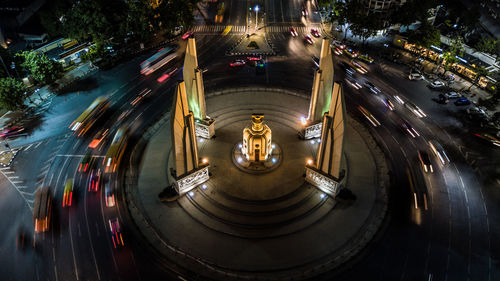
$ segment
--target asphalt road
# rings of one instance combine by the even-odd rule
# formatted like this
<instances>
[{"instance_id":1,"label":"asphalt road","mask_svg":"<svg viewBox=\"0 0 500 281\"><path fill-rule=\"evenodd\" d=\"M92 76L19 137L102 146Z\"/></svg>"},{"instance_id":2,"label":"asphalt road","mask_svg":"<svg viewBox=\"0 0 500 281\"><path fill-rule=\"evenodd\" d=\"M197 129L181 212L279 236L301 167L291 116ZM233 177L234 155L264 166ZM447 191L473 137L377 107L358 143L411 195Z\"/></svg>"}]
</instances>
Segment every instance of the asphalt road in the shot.
<instances>
[{"instance_id":1,"label":"asphalt road","mask_svg":"<svg viewBox=\"0 0 500 281\"><path fill-rule=\"evenodd\" d=\"M112 103L109 113L97 126L110 129L111 137L119 126L125 125L131 128L130 147L134 145L141 131L170 107L175 81L181 78L180 73L161 83L155 80L170 67L180 67L180 58L147 77L139 75L139 63L152 54L148 53L108 71L98 71L86 80L73 92L53 98L39 109L37 117L24 121L28 129L27 135L9 141L12 147L20 150L11 167L0 169L0 230L0 276L6 276L6 280L153 280L161 276L169 280L185 273L160 256L144 241L128 217L121 194L121 173L108 178L116 188L117 205L111 208L105 207L102 187L97 193L88 193L89 174L76 171L84 155L89 150L90 137L76 138L68 129L69 124L98 96L108 95ZM382 90L382 94L374 95L364 87L358 91L348 85L344 85L348 112L368 126L391 162L391 196L389 217L376 239L358 258L337 272L329 274L323 279L351 280L499 280L497 265L499 249L497 239L499 231L495 224L498 219L498 185L487 180L499 163L499 151L473 137L474 127L463 118L463 110L451 104L441 106L430 99L438 94L427 87L428 81L408 81L405 67L377 60L365 75L355 74L361 85L369 80ZM271 32L267 34L277 50L277 56L268 57L265 72L257 73L253 67L230 68L228 63L236 57L225 57L225 51L239 39L237 35L196 34L200 68L207 68L204 78L206 90L227 87L261 85L292 88L308 92L311 88L315 67L310 56L319 55L319 39L311 46L304 43L302 34L295 38L290 37L287 27L317 24L319 18L309 0L306 6L310 16L306 19L301 17L302 1L269 1L264 1L262 15L266 25L282 27L280 32ZM33 235L31 210L35 189L42 186L49 186L55 199L50 232ZM427 140L438 139L450 155L451 165L442 167L432 156L434 174L423 173L417 159L417 150L428 150ZM225 24L246 25L248 7L256 3L244 1L227 1ZM114 250L109 231L108 219L119 217L125 242L125 248ZM64 184L67 178L75 178L75 202L70 208L61 208L61 201ZM420 119L394 99L395 94L418 105L428 116ZM402 130L399 123L402 117L411 123L421 136L413 138ZM356 108L363 105L382 125L374 128ZM22 227L28 233L24 250L16 250L16 235ZM145 88L153 90L149 97L134 106L129 103ZM110 137L104 145L91 153L98 162L104 156ZM382 102L381 95L391 98L396 107L392 112ZM336 65L336 80L344 79L344 70ZM348 61L345 56L335 56L335 62Z\"/></svg>"}]
</instances>

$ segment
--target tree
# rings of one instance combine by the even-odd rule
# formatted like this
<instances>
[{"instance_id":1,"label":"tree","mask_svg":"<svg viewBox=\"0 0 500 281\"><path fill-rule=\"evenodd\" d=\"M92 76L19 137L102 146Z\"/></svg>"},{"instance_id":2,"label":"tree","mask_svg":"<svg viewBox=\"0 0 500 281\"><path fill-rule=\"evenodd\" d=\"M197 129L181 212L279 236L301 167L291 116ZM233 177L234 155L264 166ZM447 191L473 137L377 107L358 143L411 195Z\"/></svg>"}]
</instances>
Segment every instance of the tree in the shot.
<instances>
[{"instance_id":1,"label":"tree","mask_svg":"<svg viewBox=\"0 0 500 281\"><path fill-rule=\"evenodd\" d=\"M500 46L499 41L500 43L500 41L492 37L481 37L475 46L476 50L487 53L492 54L497 54Z\"/></svg>"},{"instance_id":2,"label":"tree","mask_svg":"<svg viewBox=\"0 0 500 281\"><path fill-rule=\"evenodd\" d=\"M396 9L394 11L390 16L391 24L400 24L403 26L408 26L415 22L419 21L426 24L429 17L429 10L437 5L436 0L407 0L403 5Z\"/></svg>"},{"instance_id":3,"label":"tree","mask_svg":"<svg viewBox=\"0 0 500 281\"><path fill-rule=\"evenodd\" d=\"M27 69L31 74L33 78L37 83L42 84L51 84L57 79L61 77L63 69L61 64L48 58L45 54L33 51L25 51L16 55L24 58L24 62L20 65Z\"/></svg>"},{"instance_id":4,"label":"tree","mask_svg":"<svg viewBox=\"0 0 500 281\"><path fill-rule=\"evenodd\" d=\"M377 31L383 29L383 23L382 19L379 14L371 13L366 16L361 16L357 17L355 21L351 23L351 28L350 26L352 32L355 36L359 36L362 40L363 46L368 38L376 35Z\"/></svg>"},{"instance_id":5,"label":"tree","mask_svg":"<svg viewBox=\"0 0 500 281\"><path fill-rule=\"evenodd\" d=\"M416 30L412 30L409 32L408 41L409 42L425 48L430 48L431 45L438 46L440 45L440 31L435 28L431 25L425 22Z\"/></svg>"},{"instance_id":6,"label":"tree","mask_svg":"<svg viewBox=\"0 0 500 281\"><path fill-rule=\"evenodd\" d=\"M457 61L457 56L463 56L464 52L465 52L463 46L463 39L458 36L453 39L448 51L443 54L443 58L445 65L446 70L450 65L451 65Z\"/></svg>"},{"instance_id":7,"label":"tree","mask_svg":"<svg viewBox=\"0 0 500 281\"><path fill-rule=\"evenodd\" d=\"M7 77L9 78L0 78L0 105L5 108L9 110L15 110L20 109L24 107L25 93L27 90L23 83L13 78Z\"/></svg>"}]
</instances>

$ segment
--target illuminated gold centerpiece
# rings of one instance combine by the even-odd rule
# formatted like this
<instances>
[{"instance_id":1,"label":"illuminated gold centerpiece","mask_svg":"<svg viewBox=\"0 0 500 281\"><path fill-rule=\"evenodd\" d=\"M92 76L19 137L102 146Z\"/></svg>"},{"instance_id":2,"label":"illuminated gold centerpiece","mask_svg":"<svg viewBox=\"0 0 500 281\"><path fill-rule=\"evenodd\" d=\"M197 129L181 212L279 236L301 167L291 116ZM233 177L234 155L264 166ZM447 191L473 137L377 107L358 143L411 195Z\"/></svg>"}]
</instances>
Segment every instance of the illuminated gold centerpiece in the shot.
<instances>
[{"instance_id":1,"label":"illuminated gold centerpiece","mask_svg":"<svg viewBox=\"0 0 500 281\"><path fill-rule=\"evenodd\" d=\"M266 161L272 152L272 141L271 137L272 133L270 128L265 124L263 122L264 114L252 114L252 122L251 126L244 128L243 133L242 153L247 161L258 162L262 161Z\"/></svg>"}]
</instances>

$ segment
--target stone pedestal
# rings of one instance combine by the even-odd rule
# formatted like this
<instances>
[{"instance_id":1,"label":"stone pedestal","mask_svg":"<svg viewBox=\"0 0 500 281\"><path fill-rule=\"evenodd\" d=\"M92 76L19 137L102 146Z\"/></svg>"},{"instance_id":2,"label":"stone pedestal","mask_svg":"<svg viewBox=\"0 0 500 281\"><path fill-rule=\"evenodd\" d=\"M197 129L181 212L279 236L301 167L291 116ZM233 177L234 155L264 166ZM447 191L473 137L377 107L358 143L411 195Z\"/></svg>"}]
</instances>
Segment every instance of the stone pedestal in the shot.
<instances>
[{"instance_id":1,"label":"stone pedestal","mask_svg":"<svg viewBox=\"0 0 500 281\"><path fill-rule=\"evenodd\" d=\"M209 170L208 172L209 165L204 165L206 166L201 166L197 169L192 171L185 175L183 175L175 179L173 186L177 193L181 195L188 192L192 189L196 187L197 185L201 184L209 179Z\"/></svg>"},{"instance_id":2,"label":"stone pedestal","mask_svg":"<svg viewBox=\"0 0 500 281\"><path fill-rule=\"evenodd\" d=\"M307 139L320 138L321 136L322 126L322 122L317 122L317 123L310 125L304 128L300 133L301 137L307 140Z\"/></svg>"},{"instance_id":3,"label":"stone pedestal","mask_svg":"<svg viewBox=\"0 0 500 281\"><path fill-rule=\"evenodd\" d=\"M212 138L215 134L215 130L214 126L215 120L213 119L207 119L203 120L196 120L195 125L195 132L197 137L201 137L207 139L208 139Z\"/></svg>"},{"instance_id":4,"label":"stone pedestal","mask_svg":"<svg viewBox=\"0 0 500 281\"><path fill-rule=\"evenodd\" d=\"M338 193L342 187L341 181L314 168L315 167L306 166L306 181L314 185L322 191L330 196L335 197Z\"/></svg>"}]
</instances>

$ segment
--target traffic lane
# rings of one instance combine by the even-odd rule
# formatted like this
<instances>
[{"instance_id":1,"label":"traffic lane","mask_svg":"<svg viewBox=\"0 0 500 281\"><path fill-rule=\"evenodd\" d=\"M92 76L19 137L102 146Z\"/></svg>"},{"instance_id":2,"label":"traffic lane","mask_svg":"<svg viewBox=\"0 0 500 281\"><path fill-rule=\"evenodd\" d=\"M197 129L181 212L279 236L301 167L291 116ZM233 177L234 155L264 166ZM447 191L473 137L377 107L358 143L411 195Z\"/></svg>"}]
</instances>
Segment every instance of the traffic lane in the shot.
<instances>
[{"instance_id":1,"label":"traffic lane","mask_svg":"<svg viewBox=\"0 0 500 281\"><path fill-rule=\"evenodd\" d=\"M247 25L246 24L246 13L248 9L247 7L248 3L247 1L229 1L230 6L228 10L229 10L227 22L228 25L241 26Z\"/></svg>"},{"instance_id":2,"label":"traffic lane","mask_svg":"<svg viewBox=\"0 0 500 281\"><path fill-rule=\"evenodd\" d=\"M44 269L36 268L36 255L32 245L33 240L32 221L32 213L25 201L17 191L3 175L0 175L0 212L1 216L0 225L1 232L0 237L0 247L2 254L0 257L0 276L6 277L12 280L36 280L37 274L37 269L39 275L45 275ZM18 234L21 230L25 230L25 236L24 247L16 244Z\"/></svg>"}]
</instances>

